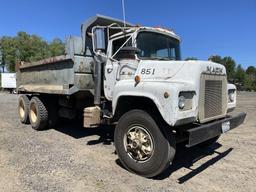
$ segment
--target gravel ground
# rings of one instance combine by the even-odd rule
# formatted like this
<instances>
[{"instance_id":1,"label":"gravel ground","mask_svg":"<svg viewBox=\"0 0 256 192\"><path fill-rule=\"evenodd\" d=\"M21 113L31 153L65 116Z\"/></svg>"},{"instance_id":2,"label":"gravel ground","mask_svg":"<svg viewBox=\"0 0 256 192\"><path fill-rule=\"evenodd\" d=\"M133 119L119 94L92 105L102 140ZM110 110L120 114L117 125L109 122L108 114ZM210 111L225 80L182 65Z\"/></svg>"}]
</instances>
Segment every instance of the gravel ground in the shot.
<instances>
[{"instance_id":1,"label":"gravel ground","mask_svg":"<svg viewBox=\"0 0 256 192\"><path fill-rule=\"evenodd\" d=\"M179 145L177 154L172 166L160 177L156 179L147 179L130 173L120 166L113 144L113 128L108 128L104 127L100 128L88 129L81 128L79 124L67 122L63 123L57 128L39 132L32 130L29 125L23 125L19 122L16 110L16 105L18 96L5 93L0 93L0 190L5 192L12 191L93 191L145 191L149 192L162 191L188 191L193 192L204 191L244 191L249 192L256 191L256 118L256 93L249 93L243 92L238 94L238 106L236 111L243 111L247 112L246 122L238 128L231 131L220 138L218 142L210 148L202 150L197 147L187 149Z\"/></svg>"}]
</instances>

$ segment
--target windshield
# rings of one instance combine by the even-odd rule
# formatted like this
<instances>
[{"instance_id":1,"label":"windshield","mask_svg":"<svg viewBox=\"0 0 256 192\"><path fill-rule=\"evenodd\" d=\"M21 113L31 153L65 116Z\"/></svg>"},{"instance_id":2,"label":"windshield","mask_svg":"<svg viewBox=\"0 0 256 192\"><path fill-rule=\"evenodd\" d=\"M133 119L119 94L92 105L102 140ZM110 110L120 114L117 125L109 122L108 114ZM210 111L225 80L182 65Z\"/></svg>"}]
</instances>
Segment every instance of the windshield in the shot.
<instances>
[{"instance_id":1,"label":"windshield","mask_svg":"<svg viewBox=\"0 0 256 192\"><path fill-rule=\"evenodd\" d=\"M179 41L176 39L169 36L158 33L150 32L140 32L137 38L137 46L141 51L138 55L140 59L147 59L166 60L180 60L180 52Z\"/></svg>"}]
</instances>

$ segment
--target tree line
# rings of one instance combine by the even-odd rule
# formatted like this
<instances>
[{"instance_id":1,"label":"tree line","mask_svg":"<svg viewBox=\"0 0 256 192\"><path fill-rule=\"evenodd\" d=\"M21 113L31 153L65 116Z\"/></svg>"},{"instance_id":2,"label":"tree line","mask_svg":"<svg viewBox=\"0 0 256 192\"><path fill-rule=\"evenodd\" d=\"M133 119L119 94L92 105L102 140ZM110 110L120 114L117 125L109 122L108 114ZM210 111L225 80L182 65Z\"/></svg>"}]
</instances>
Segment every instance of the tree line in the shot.
<instances>
[{"instance_id":1,"label":"tree line","mask_svg":"<svg viewBox=\"0 0 256 192\"><path fill-rule=\"evenodd\" d=\"M29 62L31 62L46 58L64 54L64 50L65 48L64 44L61 39L57 38L53 39L53 41L49 42L36 35L31 35L25 32L18 32L16 36L12 37L6 36L1 37L0 40L0 51L2 56L2 61L0 61L6 68L9 72L15 72L15 64L20 61Z\"/></svg>"},{"instance_id":2,"label":"tree line","mask_svg":"<svg viewBox=\"0 0 256 192\"><path fill-rule=\"evenodd\" d=\"M256 91L256 67L252 66L250 66L245 69L240 65L242 64L237 64L233 58L229 56L222 57L218 55L213 55L209 57L208 60L224 65L226 67L227 75L228 82L233 83L236 85L238 90L255 91ZM184 60L197 60L197 58L195 57L189 57Z\"/></svg>"}]
</instances>

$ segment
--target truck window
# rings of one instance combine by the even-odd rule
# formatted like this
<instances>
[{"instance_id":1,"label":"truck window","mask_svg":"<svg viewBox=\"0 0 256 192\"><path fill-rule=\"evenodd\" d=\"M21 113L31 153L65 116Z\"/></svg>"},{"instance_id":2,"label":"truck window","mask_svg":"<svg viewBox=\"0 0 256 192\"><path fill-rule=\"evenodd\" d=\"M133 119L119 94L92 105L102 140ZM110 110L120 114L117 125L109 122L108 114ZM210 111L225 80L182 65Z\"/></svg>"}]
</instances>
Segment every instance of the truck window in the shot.
<instances>
[{"instance_id":1,"label":"truck window","mask_svg":"<svg viewBox=\"0 0 256 192\"><path fill-rule=\"evenodd\" d=\"M139 55L140 59L150 59L169 60L180 60L180 52L179 41L176 39L169 36L157 33L151 32L140 32L137 38L137 47L142 50L141 51Z\"/></svg>"},{"instance_id":2,"label":"truck window","mask_svg":"<svg viewBox=\"0 0 256 192\"><path fill-rule=\"evenodd\" d=\"M130 38L130 36L126 36L126 37L118 39L114 41L113 40L112 49L112 55L114 55L119 48L125 43L128 38ZM132 39L131 39L123 46L132 46ZM114 57L114 59L118 60L119 58L119 54L117 53Z\"/></svg>"}]
</instances>

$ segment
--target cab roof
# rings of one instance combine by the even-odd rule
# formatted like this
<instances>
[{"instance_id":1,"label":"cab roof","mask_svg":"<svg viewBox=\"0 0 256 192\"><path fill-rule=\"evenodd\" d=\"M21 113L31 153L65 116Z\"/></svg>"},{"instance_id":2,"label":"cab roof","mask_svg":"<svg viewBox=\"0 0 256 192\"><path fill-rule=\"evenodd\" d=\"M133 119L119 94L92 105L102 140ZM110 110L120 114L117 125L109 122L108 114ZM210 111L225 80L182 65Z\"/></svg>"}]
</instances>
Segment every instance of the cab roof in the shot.
<instances>
[{"instance_id":1,"label":"cab roof","mask_svg":"<svg viewBox=\"0 0 256 192\"><path fill-rule=\"evenodd\" d=\"M160 33L165 35L170 36L180 41L182 40L180 38L174 31L158 27L132 27L130 28L125 30L126 35L127 34L137 31L135 30L142 31L149 31L157 33ZM119 32L114 34L110 37L113 38L123 35L124 32Z\"/></svg>"}]
</instances>

